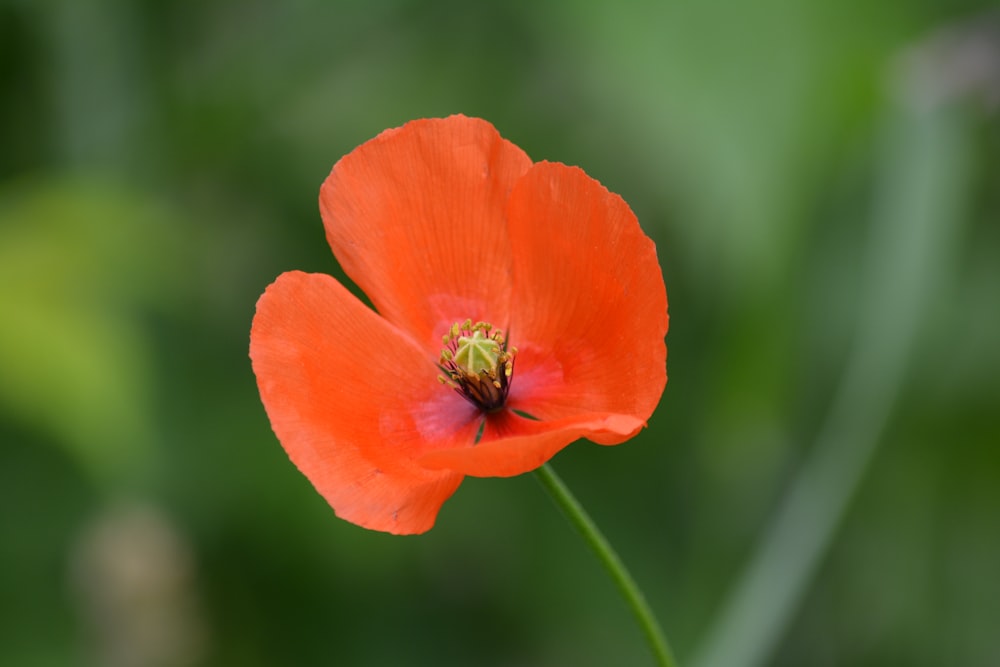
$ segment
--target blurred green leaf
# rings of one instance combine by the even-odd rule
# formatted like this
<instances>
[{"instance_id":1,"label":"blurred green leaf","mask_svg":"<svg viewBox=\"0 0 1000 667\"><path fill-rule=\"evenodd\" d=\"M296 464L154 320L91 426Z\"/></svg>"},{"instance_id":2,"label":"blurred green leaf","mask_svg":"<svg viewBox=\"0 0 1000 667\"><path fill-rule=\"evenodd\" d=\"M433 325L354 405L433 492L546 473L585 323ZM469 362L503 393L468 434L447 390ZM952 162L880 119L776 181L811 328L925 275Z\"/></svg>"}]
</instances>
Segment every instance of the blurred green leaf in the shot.
<instances>
[{"instance_id":1,"label":"blurred green leaf","mask_svg":"<svg viewBox=\"0 0 1000 667\"><path fill-rule=\"evenodd\" d=\"M122 190L91 182L56 181L9 184L0 194L0 299L4 314L0 326L0 409L23 425L47 434L51 441L63 447L96 479L123 481L145 464L154 440L151 430L151 364L142 313L150 314L154 303L163 303L183 284L175 239L162 211L150 203Z\"/></svg>"}]
</instances>

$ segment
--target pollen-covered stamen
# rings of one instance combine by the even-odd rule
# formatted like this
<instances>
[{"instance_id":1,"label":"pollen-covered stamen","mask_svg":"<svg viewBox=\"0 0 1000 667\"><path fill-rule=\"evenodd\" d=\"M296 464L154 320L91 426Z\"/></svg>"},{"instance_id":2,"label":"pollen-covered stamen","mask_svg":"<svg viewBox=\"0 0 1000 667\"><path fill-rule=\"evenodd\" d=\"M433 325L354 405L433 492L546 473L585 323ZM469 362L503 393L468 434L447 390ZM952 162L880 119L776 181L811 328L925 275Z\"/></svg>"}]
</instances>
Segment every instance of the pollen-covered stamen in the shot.
<instances>
[{"instance_id":1,"label":"pollen-covered stamen","mask_svg":"<svg viewBox=\"0 0 1000 667\"><path fill-rule=\"evenodd\" d=\"M499 409L504 405L510 385L516 348L508 347L503 331L494 327L489 323L467 320L463 323L454 323L443 339L443 345L439 365L446 375L438 376L441 382L453 388L461 395L482 410L487 412Z\"/></svg>"}]
</instances>

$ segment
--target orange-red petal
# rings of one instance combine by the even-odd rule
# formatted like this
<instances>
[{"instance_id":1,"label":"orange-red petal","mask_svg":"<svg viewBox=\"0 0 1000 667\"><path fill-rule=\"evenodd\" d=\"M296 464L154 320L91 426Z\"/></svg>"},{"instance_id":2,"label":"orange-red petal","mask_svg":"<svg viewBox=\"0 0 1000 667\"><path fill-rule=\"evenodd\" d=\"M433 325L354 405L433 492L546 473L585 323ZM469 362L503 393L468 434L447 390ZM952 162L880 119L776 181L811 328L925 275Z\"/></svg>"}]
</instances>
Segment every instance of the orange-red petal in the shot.
<instances>
[{"instance_id":1,"label":"orange-red petal","mask_svg":"<svg viewBox=\"0 0 1000 667\"><path fill-rule=\"evenodd\" d=\"M364 527L395 533L420 533L431 528L441 505L459 486L463 475L452 471L428 469L414 462L414 458L436 447L454 448L472 440L479 425L475 410L436 381L437 369L417 344L364 305L330 276L292 272L280 275L259 300L251 331L250 353L262 400L275 433L290 457L340 517Z\"/></svg>"},{"instance_id":2,"label":"orange-red petal","mask_svg":"<svg viewBox=\"0 0 1000 667\"><path fill-rule=\"evenodd\" d=\"M513 314L508 337L519 350L508 405L544 420L559 420L587 413L623 414L645 422L655 409L666 383L667 298L654 244L643 232L628 205L578 168L544 162L536 164L518 181L510 196L507 212L514 271Z\"/></svg>"},{"instance_id":3,"label":"orange-red petal","mask_svg":"<svg viewBox=\"0 0 1000 667\"><path fill-rule=\"evenodd\" d=\"M418 458L421 464L433 469L445 469L471 476L514 476L536 469L569 444L582 437L606 444L627 440L645 425L643 421L628 415L604 413L585 413L554 421L536 421L523 418L507 410L488 416L482 439L476 446L431 451Z\"/></svg>"},{"instance_id":4,"label":"orange-red petal","mask_svg":"<svg viewBox=\"0 0 1000 667\"><path fill-rule=\"evenodd\" d=\"M379 135L340 159L321 188L320 206L329 242L341 266L387 320L406 331L433 356L439 352L441 335L455 322L484 320L504 328L510 312L510 251L505 222L505 205L514 183L532 164L525 153L501 137L489 122L462 116L417 120Z\"/></svg>"}]
</instances>

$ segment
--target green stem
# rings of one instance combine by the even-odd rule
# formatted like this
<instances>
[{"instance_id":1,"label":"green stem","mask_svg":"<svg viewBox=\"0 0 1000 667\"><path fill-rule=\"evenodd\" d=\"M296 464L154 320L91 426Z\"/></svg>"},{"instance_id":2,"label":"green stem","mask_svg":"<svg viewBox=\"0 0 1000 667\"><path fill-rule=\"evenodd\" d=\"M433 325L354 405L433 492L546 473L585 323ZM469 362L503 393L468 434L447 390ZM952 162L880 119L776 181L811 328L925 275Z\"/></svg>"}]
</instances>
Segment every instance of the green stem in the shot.
<instances>
[{"instance_id":1,"label":"green stem","mask_svg":"<svg viewBox=\"0 0 1000 667\"><path fill-rule=\"evenodd\" d=\"M581 535L599 559L616 584L629 607L633 613L661 667L676 667L676 663L666 638L644 596L631 575L607 540L593 521L548 463L535 470L536 477L560 509Z\"/></svg>"}]
</instances>

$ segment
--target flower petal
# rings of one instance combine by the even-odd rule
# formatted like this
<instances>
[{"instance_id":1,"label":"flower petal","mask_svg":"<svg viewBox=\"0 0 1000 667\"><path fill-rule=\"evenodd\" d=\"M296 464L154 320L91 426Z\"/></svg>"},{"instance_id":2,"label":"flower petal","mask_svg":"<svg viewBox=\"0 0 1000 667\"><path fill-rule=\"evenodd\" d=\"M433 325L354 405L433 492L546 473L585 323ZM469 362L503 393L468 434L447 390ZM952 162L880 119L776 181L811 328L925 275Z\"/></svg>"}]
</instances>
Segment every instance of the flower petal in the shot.
<instances>
[{"instance_id":1,"label":"flower petal","mask_svg":"<svg viewBox=\"0 0 1000 667\"><path fill-rule=\"evenodd\" d=\"M544 162L535 164L516 184L508 205L508 224L514 267L513 317L508 338L519 349L508 405L544 420L560 419L584 412L615 413L645 421L657 406L666 382L666 347L664 340L668 327L667 298L654 244L643 232L628 205L578 168Z\"/></svg>"},{"instance_id":2,"label":"flower petal","mask_svg":"<svg viewBox=\"0 0 1000 667\"><path fill-rule=\"evenodd\" d=\"M569 444L584 437L602 444L615 444L631 437L644 426L644 422L628 415L601 413L580 414L566 419L548 422L525 419L507 410L488 416L482 439L476 446L431 451L417 459L420 464L432 469L446 469L466 475L485 477L502 477L518 475L536 469Z\"/></svg>"},{"instance_id":3,"label":"flower petal","mask_svg":"<svg viewBox=\"0 0 1000 667\"><path fill-rule=\"evenodd\" d=\"M323 495L339 517L368 528L395 533L421 533L432 527L441 504L456 490L463 476L452 471L431 471L413 462L413 458L434 447L453 447L473 441L478 424L476 411L436 381L437 369L411 340L369 309L330 276L292 272L280 275L259 300L251 331L250 354L263 403L275 433L293 462Z\"/></svg>"},{"instance_id":4,"label":"flower petal","mask_svg":"<svg viewBox=\"0 0 1000 667\"><path fill-rule=\"evenodd\" d=\"M505 222L505 205L513 184L532 164L525 153L501 137L489 122L461 116L418 120L379 135L340 159L321 188L320 206L328 240L345 273L365 292L385 319L406 331L435 356L439 351L441 335L455 322L484 320L504 328L509 318L510 278L510 251Z\"/></svg>"}]
</instances>

